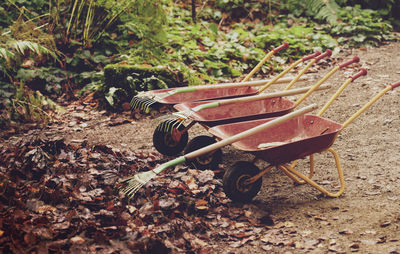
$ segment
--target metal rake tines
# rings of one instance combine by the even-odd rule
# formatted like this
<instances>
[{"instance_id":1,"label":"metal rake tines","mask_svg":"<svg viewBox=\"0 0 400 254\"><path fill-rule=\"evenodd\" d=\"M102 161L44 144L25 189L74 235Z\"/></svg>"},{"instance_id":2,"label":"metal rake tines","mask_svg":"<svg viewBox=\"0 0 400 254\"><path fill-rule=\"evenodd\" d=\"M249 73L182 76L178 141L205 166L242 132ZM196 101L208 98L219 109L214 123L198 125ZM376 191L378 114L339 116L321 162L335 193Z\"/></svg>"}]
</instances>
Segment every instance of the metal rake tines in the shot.
<instances>
[{"instance_id":1,"label":"metal rake tines","mask_svg":"<svg viewBox=\"0 0 400 254\"><path fill-rule=\"evenodd\" d=\"M142 183L136 181L131 183L129 182L127 186L121 189L122 194L123 193L130 198L132 198L138 191L143 185Z\"/></svg>"},{"instance_id":2,"label":"metal rake tines","mask_svg":"<svg viewBox=\"0 0 400 254\"><path fill-rule=\"evenodd\" d=\"M187 119L191 117L193 113L193 111L191 110L184 110L186 111L174 112L173 115L174 115L178 117L178 118Z\"/></svg>"},{"instance_id":3,"label":"metal rake tines","mask_svg":"<svg viewBox=\"0 0 400 254\"><path fill-rule=\"evenodd\" d=\"M120 187L120 191L126 195L130 198L131 198L148 182L156 175L153 171L149 171L145 172L139 173L130 178L120 181L122 182L119 183L127 185L124 187Z\"/></svg>"},{"instance_id":4,"label":"metal rake tines","mask_svg":"<svg viewBox=\"0 0 400 254\"><path fill-rule=\"evenodd\" d=\"M131 108L134 109L140 109L146 112L147 112L151 109L150 108L156 101L149 97L142 97L134 96L131 101L130 104Z\"/></svg>"},{"instance_id":5,"label":"metal rake tines","mask_svg":"<svg viewBox=\"0 0 400 254\"><path fill-rule=\"evenodd\" d=\"M158 124L157 130L163 132L171 132L175 129L179 129L180 126L183 125L183 120L179 119L167 120L163 122L159 125Z\"/></svg>"}]
</instances>

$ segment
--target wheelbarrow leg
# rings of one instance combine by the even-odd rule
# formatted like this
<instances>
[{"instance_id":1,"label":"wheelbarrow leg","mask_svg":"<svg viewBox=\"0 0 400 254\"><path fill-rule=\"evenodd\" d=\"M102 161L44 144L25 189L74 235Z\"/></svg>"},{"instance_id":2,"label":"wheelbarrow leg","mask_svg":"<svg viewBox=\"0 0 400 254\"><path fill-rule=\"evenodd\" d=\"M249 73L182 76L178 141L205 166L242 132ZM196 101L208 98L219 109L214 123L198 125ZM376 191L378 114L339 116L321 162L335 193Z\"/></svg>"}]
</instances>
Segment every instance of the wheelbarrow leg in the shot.
<instances>
[{"instance_id":1,"label":"wheelbarrow leg","mask_svg":"<svg viewBox=\"0 0 400 254\"><path fill-rule=\"evenodd\" d=\"M249 185L255 182L259 179L265 174L273 168L273 165L270 165L262 171L256 175L246 180L245 183L247 185Z\"/></svg>"},{"instance_id":2,"label":"wheelbarrow leg","mask_svg":"<svg viewBox=\"0 0 400 254\"><path fill-rule=\"evenodd\" d=\"M308 177L299 172L292 167L286 164L287 165L280 165L279 168L285 172L286 171L287 171L291 174L287 175L294 180L292 177L296 176L302 179L307 183L321 192L327 196L332 197L339 197L344 191L345 187L345 183L343 175L343 172L340 163L339 157L335 150L331 148L326 149L334 156L335 161L340 183L340 188L338 192L334 193L332 193L327 190L312 180Z\"/></svg>"},{"instance_id":3,"label":"wheelbarrow leg","mask_svg":"<svg viewBox=\"0 0 400 254\"><path fill-rule=\"evenodd\" d=\"M297 160L293 162L292 165L285 164L283 165L279 165L277 168L281 170L290 178L295 182L298 184L305 184L306 182L298 178L287 169L288 168L294 168L297 163ZM308 178L310 179L313 177L314 173L314 154L310 155L310 169Z\"/></svg>"}]
</instances>

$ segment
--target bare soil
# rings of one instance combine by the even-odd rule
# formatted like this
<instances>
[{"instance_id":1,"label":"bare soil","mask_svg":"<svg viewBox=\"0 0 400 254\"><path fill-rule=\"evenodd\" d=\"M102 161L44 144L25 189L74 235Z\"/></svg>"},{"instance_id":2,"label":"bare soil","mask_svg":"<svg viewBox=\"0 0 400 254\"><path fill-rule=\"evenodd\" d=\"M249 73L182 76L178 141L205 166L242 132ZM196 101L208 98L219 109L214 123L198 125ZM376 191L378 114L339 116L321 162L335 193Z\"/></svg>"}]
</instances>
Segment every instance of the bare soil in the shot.
<instances>
[{"instance_id":1,"label":"bare soil","mask_svg":"<svg viewBox=\"0 0 400 254\"><path fill-rule=\"evenodd\" d=\"M389 92L350 125L340 133L332 147L339 153L341 165L344 171L346 186L344 194L338 198L327 198L309 185L296 185L280 171L274 170L263 177L263 187L252 203L244 205L255 217L269 214L274 224L265 236L238 246L230 246L222 241L216 241L216 253L242 253L250 251L254 253L274 252L283 253L321 253L332 252L347 253L351 252L370 253L400 253L400 192L399 188L400 176L400 89ZM358 79L347 87L339 98L323 116L337 122L342 123L388 84L400 81L400 43L391 43L378 48L358 49L341 52L337 62L351 59L354 54L361 58L360 64L339 72L327 81L333 88L328 91L314 93L303 105L315 102L321 107L348 76L357 72L360 66L368 69L368 75ZM79 108L71 105L71 121L64 124L72 128L57 128L68 141L85 140L93 144L98 143L107 144L118 149L145 152L157 152L152 146L152 135L157 122L154 117L147 116L129 123L112 126L107 125L110 119L106 114L90 113L80 113ZM335 165L332 156L325 152L316 156L316 174L313 178L331 191L337 191L339 187ZM224 158L221 167L226 168L238 160L251 160L252 156L228 146L223 148ZM307 85L313 84L332 68L329 67L307 75L311 79ZM189 131L190 138L200 135L209 135L206 130L197 125ZM298 169L307 174L309 167L307 158L300 162ZM256 164L260 168L267 166L267 162L260 162ZM283 87L278 85L272 89L278 90ZM305 86L303 82L296 87Z\"/></svg>"}]
</instances>

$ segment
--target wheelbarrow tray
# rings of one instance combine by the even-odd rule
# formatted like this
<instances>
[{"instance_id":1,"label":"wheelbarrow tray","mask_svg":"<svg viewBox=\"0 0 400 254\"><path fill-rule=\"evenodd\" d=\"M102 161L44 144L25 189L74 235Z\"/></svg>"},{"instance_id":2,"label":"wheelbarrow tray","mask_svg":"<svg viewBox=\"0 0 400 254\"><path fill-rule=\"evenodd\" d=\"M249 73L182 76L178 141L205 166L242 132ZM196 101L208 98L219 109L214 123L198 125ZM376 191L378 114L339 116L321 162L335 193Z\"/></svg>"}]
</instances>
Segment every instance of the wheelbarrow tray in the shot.
<instances>
[{"instance_id":1,"label":"wheelbarrow tray","mask_svg":"<svg viewBox=\"0 0 400 254\"><path fill-rule=\"evenodd\" d=\"M198 91L172 94L159 98L155 97L154 100L159 103L164 104L176 104L186 102L199 101L217 99L223 99L253 95L257 93L258 89L254 87L248 86L242 87L224 87ZM156 95L157 93L162 94L175 89L171 88L169 89L163 89L152 91Z\"/></svg>"},{"instance_id":2,"label":"wheelbarrow tray","mask_svg":"<svg viewBox=\"0 0 400 254\"><path fill-rule=\"evenodd\" d=\"M281 97L276 98L270 98L244 102L240 102L218 106L218 107L203 109L197 112L190 110L197 106L208 103L210 101L192 102L188 102L174 105L174 108L179 111L186 111L190 112L189 119L193 120L209 127L225 124L260 119L262 119L280 116L288 113L293 110L296 103Z\"/></svg>"},{"instance_id":3,"label":"wheelbarrow tray","mask_svg":"<svg viewBox=\"0 0 400 254\"><path fill-rule=\"evenodd\" d=\"M312 154L321 152L329 148L333 143L338 133L344 126L328 119L313 115L302 115L268 129L267 131L263 131L241 140L232 144L237 149L249 152L273 165L278 165L300 159ZM207 130L213 135L221 139L225 139L266 122L273 120L271 119L263 119L259 120L234 123L216 126Z\"/></svg>"}]
</instances>

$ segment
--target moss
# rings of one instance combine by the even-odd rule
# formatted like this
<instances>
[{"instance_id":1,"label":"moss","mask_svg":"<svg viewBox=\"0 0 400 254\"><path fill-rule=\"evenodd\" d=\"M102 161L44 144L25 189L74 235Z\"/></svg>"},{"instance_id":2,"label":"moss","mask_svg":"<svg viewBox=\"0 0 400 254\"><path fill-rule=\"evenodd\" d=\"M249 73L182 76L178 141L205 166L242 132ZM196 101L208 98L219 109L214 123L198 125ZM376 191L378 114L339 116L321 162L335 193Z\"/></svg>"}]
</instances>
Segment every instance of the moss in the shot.
<instances>
[{"instance_id":1,"label":"moss","mask_svg":"<svg viewBox=\"0 0 400 254\"><path fill-rule=\"evenodd\" d=\"M134 95L138 93L136 92L173 87L184 86L181 78L182 74L177 74L166 68L160 67L152 67L133 65L120 63L118 64L111 64L104 67L105 89L107 90L112 87L123 89L128 95Z\"/></svg>"}]
</instances>

